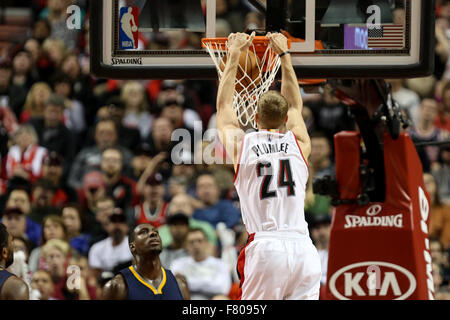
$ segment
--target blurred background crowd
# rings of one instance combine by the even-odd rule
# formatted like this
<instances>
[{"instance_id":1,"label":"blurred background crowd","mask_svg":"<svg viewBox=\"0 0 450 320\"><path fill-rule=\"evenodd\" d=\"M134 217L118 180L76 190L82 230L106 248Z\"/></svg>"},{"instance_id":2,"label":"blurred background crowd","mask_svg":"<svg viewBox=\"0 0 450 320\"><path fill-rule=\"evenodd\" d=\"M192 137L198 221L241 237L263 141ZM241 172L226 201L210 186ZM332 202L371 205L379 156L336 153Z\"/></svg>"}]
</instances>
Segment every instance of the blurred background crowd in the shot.
<instances>
[{"instance_id":1,"label":"blurred background crowd","mask_svg":"<svg viewBox=\"0 0 450 320\"><path fill-rule=\"evenodd\" d=\"M238 197L233 186L233 166L207 163L200 158L193 165L195 152L222 152L217 148L208 150L209 138L202 133L215 126L215 100L218 81L166 80L130 81L98 79L89 73L89 13L87 0L3 0L0 9L0 218L14 237L15 263L9 268L31 285L34 299L100 299L102 285L131 262L132 257L128 247L128 231L138 224L149 223L158 228L164 248L161 254L162 265L184 278L191 299L236 299L239 285L236 263L239 250L246 244L247 234L242 223ZM312 141L312 152L309 160L310 178L307 188L305 211L312 238L321 256L324 271L322 285L326 285L326 271L331 220L333 209L329 198L313 193L312 181L334 173L332 136L339 131L355 129L355 124L345 105L335 98L332 87L325 86L318 94L304 93L304 116ZM436 69L433 76L423 79L391 80L394 97L411 121L408 130L415 142L432 142L448 140L450 129L450 70L449 65L450 1L438 1L436 31ZM418 148L424 169L425 184L431 198L430 242L436 298L449 300L450 198L450 145ZM218 26L225 35L264 25L264 21L245 0L217 0ZM180 32L140 34L140 46L146 48L188 48L199 41L202 35ZM192 142L191 152L181 152L176 160L170 155L177 142L171 140L173 131L181 129L193 134L198 128L195 123L201 123L201 133ZM68 31L66 7L76 3L82 10L82 29ZM125 6L132 1L120 1Z\"/></svg>"}]
</instances>

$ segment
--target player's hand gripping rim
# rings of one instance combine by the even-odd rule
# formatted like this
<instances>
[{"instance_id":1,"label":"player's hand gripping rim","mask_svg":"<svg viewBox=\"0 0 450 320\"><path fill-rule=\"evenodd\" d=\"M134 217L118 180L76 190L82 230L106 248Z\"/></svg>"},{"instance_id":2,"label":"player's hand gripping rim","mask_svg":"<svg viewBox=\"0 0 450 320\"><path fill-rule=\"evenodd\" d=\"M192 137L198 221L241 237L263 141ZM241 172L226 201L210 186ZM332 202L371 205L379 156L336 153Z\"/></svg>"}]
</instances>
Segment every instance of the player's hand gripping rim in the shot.
<instances>
[{"instance_id":1,"label":"player's hand gripping rim","mask_svg":"<svg viewBox=\"0 0 450 320\"><path fill-rule=\"evenodd\" d=\"M248 49L252 43L255 37L256 33L254 32L253 31L251 35L250 35L243 33L233 33L229 35L228 39L228 43L229 51L231 52L233 51L242 52Z\"/></svg>"},{"instance_id":2,"label":"player's hand gripping rim","mask_svg":"<svg viewBox=\"0 0 450 320\"><path fill-rule=\"evenodd\" d=\"M266 36L269 40L269 45L280 57L289 53L288 43L287 39L283 34L279 33L275 33L273 34L269 32Z\"/></svg>"}]
</instances>

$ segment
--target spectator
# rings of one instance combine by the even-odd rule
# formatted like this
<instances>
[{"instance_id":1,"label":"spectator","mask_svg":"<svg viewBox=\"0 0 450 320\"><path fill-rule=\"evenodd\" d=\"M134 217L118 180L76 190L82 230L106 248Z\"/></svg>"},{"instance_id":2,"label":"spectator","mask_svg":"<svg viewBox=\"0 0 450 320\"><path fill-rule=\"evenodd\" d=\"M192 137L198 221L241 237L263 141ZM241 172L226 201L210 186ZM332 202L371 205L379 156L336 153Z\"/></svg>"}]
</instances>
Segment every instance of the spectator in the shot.
<instances>
[{"instance_id":1,"label":"spectator","mask_svg":"<svg viewBox=\"0 0 450 320\"><path fill-rule=\"evenodd\" d=\"M73 84L71 78L66 74L62 72L58 72L53 75L50 81L52 83L54 92L61 98L63 104L64 124L76 138L77 144L81 136L86 127L85 118L85 109L83 104L78 100L73 97Z\"/></svg>"},{"instance_id":2,"label":"spectator","mask_svg":"<svg viewBox=\"0 0 450 320\"><path fill-rule=\"evenodd\" d=\"M205 221L194 219L192 216L196 207L200 205L199 201L186 194L178 194L172 198L169 204L168 211L168 217L169 217L175 214L182 213L186 215L189 219L189 227L193 229L201 228L206 235L208 239L208 243L210 247L208 251L212 255L214 255L216 251L216 246L218 245L218 241L215 229L210 223ZM173 239L169 229L169 226L166 224L158 228L158 229L162 242L164 248L170 245L173 241Z\"/></svg>"},{"instance_id":3,"label":"spectator","mask_svg":"<svg viewBox=\"0 0 450 320\"><path fill-rule=\"evenodd\" d=\"M56 39L51 38L47 38L44 42L42 46L43 51L47 58L50 65L52 66L53 72L52 74L57 71L60 70L64 56L67 54L67 49L63 41ZM46 80L49 81L50 79Z\"/></svg>"},{"instance_id":4,"label":"spectator","mask_svg":"<svg viewBox=\"0 0 450 320\"><path fill-rule=\"evenodd\" d=\"M392 85L392 93L393 97L400 107L403 110L407 113L408 117L412 122L412 124L417 124L420 111L420 104L421 100L419 95L414 91L409 89L404 86L404 79L387 79L386 82Z\"/></svg>"},{"instance_id":5,"label":"spectator","mask_svg":"<svg viewBox=\"0 0 450 320\"><path fill-rule=\"evenodd\" d=\"M195 122L200 122L201 120L197 113L192 110L187 111L184 107L184 98L180 97L175 99L167 98L161 106L160 104L161 112L161 116L169 119L174 129L185 129L189 131L193 135L193 130L195 127ZM189 119L186 115L189 111L189 116L193 119Z\"/></svg>"},{"instance_id":6,"label":"spectator","mask_svg":"<svg viewBox=\"0 0 450 320\"><path fill-rule=\"evenodd\" d=\"M26 218L21 209L17 208L7 208L3 212L1 223L3 223L7 229L8 233L9 233L15 238L23 238L27 239L26 231L27 223Z\"/></svg>"},{"instance_id":7,"label":"spectator","mask_svg":"<svg viewBox=\"0 0 450 320\"><path fill-rule=\"evenodd\" d=\"M430 213L429 232L430 236L439 239L443 248L447 250L450 248L450 206L445 205L441 203L440 198L438 191L436 182L434 178L431 174L425 173L424 176L424 182L427 193L428 192L431 201L430 206Z\"/></svg>"},{"instance_id":8,"label":"spectator","mask_svg":"<svg viewBox=\"0 0 450 320\"><path fill-rule=\"evenodd\" d=\"M38 42L42 45L45 40L50 37L51 31L51 26L48 20L46 19L39 19L34 23L32 33L32 37L38 40Z\"/></svg>"},{"instance_id":9,"label":"spectator","mask_svg":"<svg viewBox=\"0 0 450 320\"><path fill-rule=\"evenodd\" d=\"M77 204L71 204L64 207L62 211L62 219L65 226L67 230L70 246L76 250L79 254L87 256L89 250L90 238L89 234L82 233L83 228L83 224L82 217L78 208Z\"/></svg>"},{"instance_id":10,"label":"spectator","mask_svg":"<svg viewBox=\"0 0 450 320\"><path fill-rule=\"evenodd\" d=\"M26 238L31 242L33 246L39 245L40 243L42 231L40 224L34 221L29 217L31 210L31 206L30 199L29 195L26 190L22 189L13 189L9 194L7 198L6 205L6 209L13 208L18 208L23 213L26 223ZM22 221L22 217L15 217Z\"/></svg>"},{"instance_id":11,"label":"spectator","mask_svg":"<svg viewBox=\"0 0 450 320\"><path fill-rule=\"evenodd\" d=\"M25 261L27 264L30 253L30 244L28 240L24 237L18 236L19 237L14 237L13 241L14 247L14 252L22 251L24 253L25 257Z\"/></svg>"},{"instance_id":12,"label":"spectator","mask_svg":"<svg viewBox=\"0 0 450 320\"><path fill-rule=\"evenodd\" d=\"M33 84L37 79L32 76L31 71L33 67L32 63L33 63L31 55L21 47L14 55L12 59L12 75L10 87L10 104L12 108L18 117L19 119L20 110L25 102L24 99L29 91Z\"/></svg>"},{"instance_id":13,"label":"spectator","mask_svg":"<svg viewBox=\"0 0 450 320\"><path fill-rule=\"evenodd\" d=\"M322 96L322 100L317 103L310 102L308 106L311 110L315 119L314 130L323 132L328 139L331 140L336 132L344 130L354 130L354 120L349 116L348 107L335 97L333 88L329 85L325 85Z\"/></svg>"},{"instance_id":14,"label":"spectator","mask_svg":"<svg viewBox=\"0 0 450 320\"><path fill-rule=\"evenodd\" d=\"M331 159L332 153L332 147L330 141L326 135L319 132L315 132L310 135L311 141L311 147L310 164L315 174L314 178L322 178L325 176L335 176L335 168L333 163Z\"/></svg>"},{"instance_id":15,"label":"spectator","mask_svg":"<svg viewBox=\"0 0 450 320\"><path fill-rule=\"evenodd\" d=\"M308 223L308 217L315 218L313 217L318 216L330 214L332 209L330 197L317 194L314 194L313 189L313 179L317 176L314 174L314 170L310 164L309 167L309 174L310 178L308 180L306 188L305 205L305 213Z\"/></svg>"},{"instance_id":16,"label":"spectator","mask_svg":"<svg viewBox=\"0 0 450 320\"><path fill-rule=\"evenodd\" d=\"M137 81L128 81L121 89L121 93L120 97L125 106L125 114L122 121L123 125L127 127L136 128L140 131L140 136L142 140L146 140L152 127L153 117L149 111L149 104L147 100L145 89L141 83Z\"/></svg>"},{"instance_id":17,"label":"spectator","mask_svg":"<svg viewBox=\"0 0 450 320\"><path fill-rule=\"evenodd\" d=\"M17 118L10 106L10 94L9 90L11 75L11 69L8 62L0 63L0 156L3 157L7 155L8 149L8 143L9 137L12 137L18 128L18 123Z\"/></svg>"},{"instance_id":18,"label":"spectator","mask_svg":"<svg viewBox=\"0 0 450 320\"><path fill-rule=\"evenodd\" d=\"M447 130L445 131L450 132L450 81L447 81L444 87L443 87L441 95L442 103L440 104L439 111L434 123L436 127L442 130Z\"/></svg>"},{"instance_id":19,"label":"spectator","mask_svg":"<svg viewBox=\"0 0 450 320\"><path fill-rule=\"evenodd\" d=\"M71 50L76 48L78 35L79 31L75 28L68 29L66 20L68 19L67 7L71 4L72 0L48 0L46 8L41 12L39 17L42 19L47 19L51 26L51 33L50 37L56 39L62 40L67 48ZM80 18L81 19L84 17L84 13Z\"/></svg>"},{"instance_id":20,"label":"spectator","mask_svg":"<svg viewBox=\"0 0 450 320\"><path fill-rule=\"evenodd\" d=\"M48 180L54 185L55 189L55 193L53 198L51 202L53 206L61 208L70 201L76 201L76 195L74 190L70 189L66 184L65 176L63 176L63 165L65 161L60 155L55 152L51 152L43 159L42 174L42 178Z\"/></svg>"},{"instance_id":21,"label":"spectator","mask_svg":"<svg viewBox=\"0 0 450 320\"><path fill-rule=\"evenodd\" d=\"M183 194L187 193L187 189L188 183L187 179L183 177L173 177L173 176L169 179L168 183L168 187L169 197L172 198L179 194Z\"/></svg>"},{"instance_id":22,"label":"spectator","mask_svg":"<svg viewBox=\"0 0 450 320\"><path fill-rule=\"evenodd\" d=\"M123 164L122 155L119 149L115 148L106 148L102 154L101 167L103 178L105 182L105 191L106 195L113 197L116 205L117 206L123 209L129 225L133 227L135 220L133 209L134 205L138 203L136 188L136 183L122 174L122 170Z\"/></svg>"},{"instance_id":23,"label":"spectator","mask_svg":"<svg viewBox=\"0 0 450 320\"><path fill-rule=\"evenodd\" d=\"M33 275L31 281L31 287L33 290L37 290L39 293L39 300L56 300L56 299L52 297L55 288L54 287L53 281L51 275L47 270L41 269L33 273Z\"/></svg>"},{"instance_id":24,"label":"spectator","mask_svg":"<svg viewBox=\"0 0 450 320\"><path fill-rule=\"evenodd\" d=\"M131 127L125 126L123 121L125 114L125 106L122 100L116 97L112 97L107 100L105 105L104 105L99 109L97 114L100 119L106 119L114 121L118 132L118 144L122 146L131 150L141 143L141 138L139 129Z\"/></svg>"},{"instance_id":25,"label":"spectator","mask_svg":"<svg viewBox=\"0 0 450 320\"><path fill-rule=\"evenodd\" d=\"M72 298L70 293L66 286L67 280L66 270L68 263L68 258L70 255L70 247L68 243L62 240L56 239L50 239L42 248L42 254L45 260L45 264L48 266L45 269L50 273L54 288L52 295L55 299L60 300L71 300Z\"/></svg>"},{"instance_id":26,"label":"spectator","mask_svg":"<svg viewBox=\"0 0 450 320\"><path fill-rule=\"evenodd\" d=\"M93 268L93 273L95 278L99 278L100 274L104 271L111 271L118 266L130 262L131 265L132 255L128 243L128 237L129 227L126 221L126 218L120 209L115 209L115 212L109 217L110 221L108 228L109 237L94 244L89 251L89 257L88 259L90 267Z\"/></svg>"},{"instance_id":27,"label":"spectator","mask_svg":"<svg viewBox=\"0 0 450 320\"><path fill-rule=\"evenodd\" d=\"M43 218L51 214L59 215L60 209L52 205L52 201L54 197L56 189L52 182L44 179L39 179L33 187L32 198L32 208L29 217L34 221L40 224L43 222Z\"/></svg>"},{"instance_id":28,"label":"spectator","mask_svg":"<svg viewBox=\"0 0 450 320\"><path fill-rule=\"evenodd\" d=\"M137 191L140 196L143 196L144 188L149 178L150 178L156 174L158 172L161 176L160 170L161 166L167 162L168 160L168 154L164 152L161 152L151 158L144 170L139 177L139 179L137 183Z\"/></svg>"},{"instance_id":29,"label":"spectator","mask_svg":"<svg viewBox=\"0 0 450 320\"><path fill-rule=\"evenodd\" d=\"M136 225L143 224L143 223L150 224L157 228L166 223L166 218L168 203L164 201L165 188L162 175L159 173L155 173L147 178L142 190L143 201L136 206L135 207L135 217Z\"/></svg>"},{"instance_id":30,"label":"spectator","mask_svg":"<svg viewBox=\"0 0 450 320\"><path fill-rule=\"evenodd\" d=\"M44 113L44 108L46 103L52 94L52 90L48 84L44 82L37 82L32 85L31 88L26 95L25 103L20 106L20 110L14 110L18 119L23 123L27 122L30 118L35 117L43 117ZM23 105L23 110L21 109Z\"/></svg>"},{"instance_id":31,"label":"spectator","mask_svg":"<svg viewBox=\"0 0 450 320\"><path fill-rule=\"evenodd\" d=\"M28 266L29 248L29 242L23 237L13 237L14 257L14 261L7 269L7 270L26 282L27 284L30 283L32 274L29 270ZM33 295L34 294L30 293L30 300Z\"/></svg>"},{"instance_id":32,"label":"spectator","mask_svg":"<svg viewBox=\"0 0 450 320\"><path fill-rule=\"evenodd\" d=\"M42 233L41 246L34 248L31 252L29 259L29 267L32 272L42 268L46 269L47 267L45 258L42 254L42 249L49 240L56 239L66 242L68 245L68 235L67 230L60 216L54 215L49 215L43 219L42 226Z\"/></svg>"},{"instance_id":33,"label":"spectator","mask_svg":"<svg viewBox=\"0 0 450 320\"><path fill-rule=\"evenodd\" d=\"M193 110L189 110L195 117L190 125L186 124L185 115L186 111L183 106L179 101L175 100L167 100L162 107L161 116L163 118L167 118L171 123L173 130L183 130L190 136L190 141L184 141L185 143L190 142L188 146L190 150L194 150L195 145L197 141L201 138L201 134L195 134L195 130L199 131L198 125L202 125L201 119L199 117ZM195 125L197 123L197 128Z\"/></svg>"},{"instance_id":34,"label":"spectator","mask_svg":"<svg viewBox=\"0 0 450 320\"><path fill-rule=\"evenodd\" d=\"M14 176L18 176L31 182L35 182L42 174L42 165L43 159L47 154L47 149L44 148L38 145L38 138L36 133L32 126L28 125L22 125L17 131L14 137L14 146L11 147L8 153L6 161L6 172L9 179Z\"/></svg>"},{"instance_id":35,"label":"spectator","mask_svg":"<svg viewBox=\"0 0 450 320\"><path fill-rule=\"evenodd\" d=\"M73 52L66 55L65 56L62 62L61 69L62 72L68 75L72 84L72 94L73 98L81 102L83 106L85 106L84 110L85 122L87 126L92 125L94 116L97 111L97 107L98 103L95 98L92 88L91 78L89 74L84 74L81 68L80 61L77 54ZM83 132L84 136L88 128L86 127Z\"/></svg>"},{"instance_id":36,"label":"spectator","mask_svg":"<svg viewBox=\"0 0 450 320\"><path fill-rule=\"evenodd\" d=\"M12 67L10 62L8 61L2 61L0 64L0 106L3 107L11 107L10 100L10 86L12 74Z\"/></svg>"},{"instance_id":37,"label":"spectator","mask_svg":"<svg viewBox=\"0 0 450 320\"><path fill-rule=\"evenodd\" d=\"M155 156L160 153L165 153L170 155L173 148L176 143L171 141L172 137L173 129L171 122L166 118L161 117L154 120L152 130L147 140L149 147L151 156ZM172 163L168 157L160 166L160 170L164 177L168 178L170 175Z\"/></svg>"},{"instance_id":38,"label":"spectator","mask_svg":"<svg viewBox=\"0 0 450 320\"><path fill-rule=\"evenodd\" d=\"M183 152L182 157L182 162L178 165L173 165L172 170L172 177L176 178L180 178L185 180L187 185L186 188L186 192L191 196L195 197L195 177L196 171L195 166L193 163L193 158L191 154L187 152Z\"/></svg>"},{"instance_id":39,"label":"spectator","mask_svg":"<svg viewBox=\"0 0 450 320\"><path fill-rule=\"evenodd\" d=\"M95 137L96 145L82 149L76 157L72 165L68 179L68 184L71 188L76 189L80 188L82 184L81 181L85 174L91 171L100 169L102 152L107 148L116 146L122 153L125 173L131 172L130 166L132 158L132 154L129 150L117 145L117 132L115 124L112 120L104 120L97 123L95 131Z\"/></svg>"},{"instance_id":40,"label":"spectator","mask_svg":"<svg viewBox=\"0 0 450 320\"><path fill-rule=\"evenodd\" d=\"M241 219L240 213L233 205L231 201L227 200L223 200L219 199L220 191L215 178L213 174L209 172L204 172L198 175L196 185L198 198L203 204L205 208L195 209L193 216L196 219L209 222L215 228L219 222L224 222L227 228L231 229L240 223Z\"/></svg>"},{"instance_id":41,"label":"spectator","mask_svg":"<svg viewBox=\"0 0 450 320\"><path fill-rule=\"evenodd\" d=\"M168 246L164 247L160 255L161 264L165 268L169 268L174 260L178 258L185 257L189 255L185 245L186 241L186 237L188 233L189 229L189 217L181 212L169 216L167 219L167 225L169 229L172 241Z\"/></svg>"},{"instance_id":42,"label":"spectator","mask_svg":"<svg viewBox=\"0 0 450 320\"><path fill-rule=\"evenodd\" d=\"M97 285L97 281L90 275L90 271L87 257L77 254L73 254L69 260L69 267L72 272L72 276L74 274L79 276L80 278L73 280L77 282L73 283L74 289L71 290L78 300L96 300L97 298L99 289Z\"/></svg>"},{"instance_id":43,"label":"spectator","mask_svg":"<svg viewBox=\"0 0 450 320\"><path fill-rule=\"evenodd\" d=\"M32 62L32 68L31 72L36 78L40 78L40 76L38 68L39 58L40 60L42 54L41 45L38 40L33 38L30 38L25 41L23 49L30 54Z\"/></svg>"},{"instance_id":44,"label":"spectator","mask_svg":"<svg viewBox=\"0 0 450 320\"><path fill-rule=\"evenodd\" d=\"M227 295L231 287L231 274L226 263L219 259L209 255L207 249L207 237L201 229L190 229L186 239L186 247L189 253L189 256L176 259L172 263L170 268L174 274L180 274L186 277L192 300L205 300L210 299L214 296L220 294Z\"/></svg>"},{"instance_id":45,"label":"spectator","mask_svg":"<svg viewBox=\"0 0 450 320\"><path fill-rule=\"evenodd\" d=\"M447 205L450 205L450 147L443 147L440 152L440 156L439 157L440 161L434 165L432 169L432 173L436 181L439 195L441 202Z\"/></svg>"},{"instance_id":46,"label":"spectator","mask_svg":"<svg viewBox=\"0 0 450 320\"><path fill-rule=\"evenodd\" d=\"M108 237L108 230L110 223L109 219L110 215L114 212L115 204L114 200L110 197L105 196L98 199L95 203L95 207L93 212L88 212L89 216L85 216L87 223L88 228L87 230L91 236L90 246L95 243L105 239Z\"/></svg>"},{"instance_id":47,"label":"spectator","mask_svg":"<svg viewBox=\"0 0 450 320\"><path fill-rule=\"evenodd\" d=\"M83 179L83 187L78 190L78 198L81 205L82 210L89 221L92 221L95 215L96 205L98 200L102 198L106 195L106 187L105 182L103 176L99 171L93 171L86 174Z\"/></svg>"},{"instance_id":48,"label":"spectator","mask_svg":"<svg viewBox=\"0 0 450 320\"><path fill-rule=\"evenodd\" d=\"M132 162L133 174L132 176L137 182L141 176L149 165L152 159L150 155L148 145L144 144L140 144L134 151L134 156Z\"/></svg>"},{"instance_id":49,"label":"spectator","mask_svg":"<svg viewBox=\"0 0 450 320\"><path fill-rule=\"evenodd\" d=\"M415 143L422 142L436 142L444 140L447 136L444 132L439 129L435 127L434 122L437 116L438 112L438 103L433 99L424 99L420 106L420 111L418 121L415 126L410 129L410 133L411 137ZM426 155L427 159L421 159L423 162L428 160L432 164L437 162L439 153L439 147L435 146L425 146Z\"/></svg>"},{"instance_id":50,"label":"spectator","mask_svg":"<svg viewBox=\"0 0 450 320\"><path fill-rule=\"evenodd\" d=\"M327 213L326 215L318 216L313 219L311 227L311 236L314 243L318 251L320 257L322 269L322 273L320 295L322 299L325 297L325 291L327 280L328 252L331 227L331 218Z\"/></svg>"},{"instance_id":51,"label":"spectator","mask_svg":"<svg viewBox=\"0 0 450 320\"><path fill-rule=\"evenodd\" d=\"M434 287L435 295L435 298L437 298L436 296L438 296L438 292L440 291L440 287L442 286L443 279L442 274L441 267L440 265L436 263L432 263L432 270Z\"/></svg>"},{"instance_id":52,"label":"spectator","mask_svg":"<svg viewBox=\"0 0 450 320\"><path fill-rule=\"evenodd\" d=\"M430 237L430 252L432 260L433 263L437 263L441 268L444 267L448 267L448 258L444 253L444 251L441 243L439 239L432 237Z\"/></svg>"}]
</instances>

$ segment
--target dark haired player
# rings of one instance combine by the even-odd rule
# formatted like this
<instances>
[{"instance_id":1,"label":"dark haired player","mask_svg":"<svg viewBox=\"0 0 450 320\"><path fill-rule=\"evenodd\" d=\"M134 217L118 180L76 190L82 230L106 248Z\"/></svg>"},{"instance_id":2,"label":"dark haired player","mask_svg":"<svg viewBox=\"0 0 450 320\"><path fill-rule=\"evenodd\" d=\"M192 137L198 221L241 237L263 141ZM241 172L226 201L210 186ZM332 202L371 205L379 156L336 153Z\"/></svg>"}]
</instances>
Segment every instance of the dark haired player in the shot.
<instances>
[{"instance_id":1,"label":"dark haired player","mask_svg":"<svg viewBox=\"0 0 450 320\"><path fill-rule=\"evenodd\" d=\"M0 222L0 290L0 300L29 300L29 291L28 287L25 282L11 273L6 270L13 262L13 238L8 232L5 226Z\"/></svg>"},{"instance_id":2,"label":"dark haired player","mask_svg":"<svg viewBox=\"0 0 450 320\"><path fill-rule=\"evenodd\" d=\"M103 291L103 299L112 300L183 300L177 281L172 272L163 268L160 261L159 255L162 250L162 243L156 228L148 224L140 224L134 228L129 237L129 246L134 259L133 265L120 271L115 277L105 284Z\"/></svg>"}]
</instances>

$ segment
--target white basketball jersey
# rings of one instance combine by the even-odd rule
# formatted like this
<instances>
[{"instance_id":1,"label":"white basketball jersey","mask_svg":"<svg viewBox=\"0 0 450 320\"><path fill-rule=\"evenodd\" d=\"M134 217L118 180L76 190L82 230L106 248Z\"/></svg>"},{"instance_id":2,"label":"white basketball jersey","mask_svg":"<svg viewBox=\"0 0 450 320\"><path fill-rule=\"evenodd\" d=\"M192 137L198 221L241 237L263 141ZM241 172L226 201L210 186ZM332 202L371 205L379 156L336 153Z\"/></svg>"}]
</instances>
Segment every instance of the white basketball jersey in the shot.
<instances>
[{"instance_id":1,"label":"white basketball jersey","mask_svg":"<svg viewBox=\"0 0 450 320\"><path fill-rule=\"evenodd\" d=\"M234 183L239 196L243 221L249 234L261 231L293 231L308 235L308 226L305 220L304 205L306 186L309 174L308 167L294 134L290 131L285 134L264 131L245 134L241 147L241 152Z\"/></svg>"}]
</instances>

